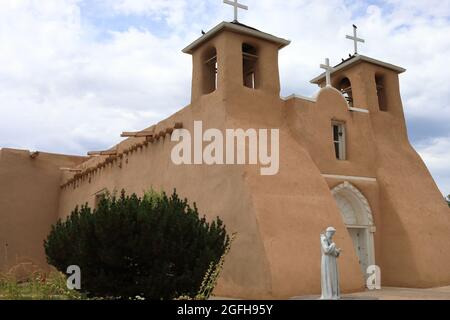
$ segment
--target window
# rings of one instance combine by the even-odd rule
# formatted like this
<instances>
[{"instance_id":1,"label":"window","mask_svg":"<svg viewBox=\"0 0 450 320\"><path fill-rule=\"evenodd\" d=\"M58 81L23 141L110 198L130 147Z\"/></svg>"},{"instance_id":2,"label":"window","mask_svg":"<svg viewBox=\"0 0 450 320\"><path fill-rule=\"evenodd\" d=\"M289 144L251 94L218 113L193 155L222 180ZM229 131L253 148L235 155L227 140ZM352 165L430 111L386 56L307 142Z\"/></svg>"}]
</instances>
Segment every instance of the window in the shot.
<instances>
[{"instance_id":1,"label":"window","mask_svg":"<svg viewBox=\"0 0 450 320\"><path fill-rule=\"evenodd\" d=\"M342 79L339 85L339 89L344 97L347 101L350 107L353 107L353 100L352 89L350 81L348 78L343 78L345 79Z\"/></svg>"},{"instance_id":2,"label":"window","mask_svg":"<svg viewBox=\"0 0 450 320\"><path fill-rule=\"evenodd\" d=\"M257 71L258 63L257 65L258 59L257 50L253 46L244 43L242 47L243 59L243 82L244 86L252 89L256 89L258 85L257 80Z\"/></svg>"},{"instance_id":3,"label":"window","mask_svg":"<svg viewBox=\"0 0 450 320\"><path fill-rule=\"evenodd\" d=\"M386 94L384 77L382 76L378 76L378 74L375 78L377 94L378 99L379 109L381 111L388 111Z\"/></svg>"},{"instance_id":4,"label":"window","mask_svg":"<svg viewBox=\"0 0 450 320\"><path fill-rule=\"evenodd\" d=\"M218 75L217 53L215 48L211 48L211 49L207 51L204 57L203 76L203 93L208 94L213 92L217 89Z\"/></svg>"},{"instance_id":5,"label":"window","mask_svg":"<svg viewBox=\"0 0 450 320\"><path fill-rule=\"evenodd\" d=\"M341 160L345 160L346 158L345 145L345 125L342 123L337 122L333 122L332 124L333 136L333 141L336 159Z\"/></svg>"},{"instance_id":6,"label":"window","mask_svg":"<svg viewBox=\"0 0 450 320\"><path fill-rule=\"evenodd\" d=\"M107 189L102 189L102 190L96 193L95 193L94 197L95 195L94 209L97 209L101 201L106 197L108 193Z\"/></svg>"}]
</instances>

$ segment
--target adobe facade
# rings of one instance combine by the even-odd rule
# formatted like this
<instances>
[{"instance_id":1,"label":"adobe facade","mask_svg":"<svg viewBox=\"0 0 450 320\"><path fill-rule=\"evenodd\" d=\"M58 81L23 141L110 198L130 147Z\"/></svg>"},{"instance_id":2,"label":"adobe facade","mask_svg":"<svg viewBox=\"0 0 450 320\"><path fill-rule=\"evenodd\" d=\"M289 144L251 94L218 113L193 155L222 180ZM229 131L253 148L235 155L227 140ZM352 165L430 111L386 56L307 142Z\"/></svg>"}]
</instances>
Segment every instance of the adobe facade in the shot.
<instances>
[{"instance_id":1,"label":"adobe facade","mask_svg":"<svg viewBox=\"0 0 450 320\"><path fill-rule=\"evenodd\" d=\"M10 257L28 257L45 266L42 243L52 223L69 215L76 205L87 203L94 207L98 196L106 191L121 190L141 195L151 187L169 192L176 188L180 195L196 202L200 212L210 218L220 216L230 233L237 232L237 238L229 255L215 295L242 298L286 298L320 292L320 233L331 224L337 229L335 240L344 251L339 261L342 288L345 293L362 290L367 276L364 272L369 265L379 265L382 273L382 285L423 288L450 285L450 248L444 244L450 243L450 211L425 165L408 140L399 87L399 75L405 69L361 55L355 55L334 68L331 77L331 86L326 86L324 74L311 81L319 86L317 96L310 98L293 95L287 98L280 98L278 52L290 42L241 24L223 22L184 49L193 56L192 103L170 117L121 142L106 152L89 157L77 157L4 149L0 150L0 239L1 243L0 266L4 271L16 261ZM204 128L280 129L280 163L278 175L262 176L257 165L176 165L171 161L172 131L180 127L193 131L194 121L203 121ZM5 242L8 250L5 261Z\"/></svg>"}]
</instances>

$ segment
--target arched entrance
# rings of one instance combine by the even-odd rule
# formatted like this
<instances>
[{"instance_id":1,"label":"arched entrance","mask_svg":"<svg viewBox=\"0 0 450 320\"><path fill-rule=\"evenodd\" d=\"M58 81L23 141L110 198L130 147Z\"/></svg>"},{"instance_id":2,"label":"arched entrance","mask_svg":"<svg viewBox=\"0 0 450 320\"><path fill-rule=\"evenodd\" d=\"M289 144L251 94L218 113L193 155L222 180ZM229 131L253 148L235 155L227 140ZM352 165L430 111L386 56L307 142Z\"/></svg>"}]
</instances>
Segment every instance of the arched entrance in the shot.
<instances>
[{"instance_id":1,"label":"arched entrance","mask_svg":"<svg viewBox=\"0 0 450 320\"><path fill-rule=\"evenodd\" d=\"M367 268L371 265L375 265L374 243L373 236L375 229L372 212L368 201L360 191L350 183L346 181L332 189L332 193L337 203L348 231L352 239L355 251L359 259L359 262L364 278L367 278Z\"/></svg>"}]
</instances>

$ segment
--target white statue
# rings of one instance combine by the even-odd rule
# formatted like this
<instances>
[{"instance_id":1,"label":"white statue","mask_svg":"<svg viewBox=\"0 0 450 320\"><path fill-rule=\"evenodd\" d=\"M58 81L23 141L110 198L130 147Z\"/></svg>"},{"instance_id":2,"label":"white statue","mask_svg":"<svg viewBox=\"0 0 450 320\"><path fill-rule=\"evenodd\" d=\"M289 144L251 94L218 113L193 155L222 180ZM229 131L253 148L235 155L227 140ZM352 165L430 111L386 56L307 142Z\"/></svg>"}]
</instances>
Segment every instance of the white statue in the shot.
<instances>
[{"instance_id":1,"label":"white statue","mask_svg":"<svg viewBox=\"0 0 450 320\"><path fill-rule=\"evenodd\" d=\"M330 227L326 229L325 234L321 234L321 249L322 253L321 266L321 279L322 295L320 299L327 300L336 300L340 299L339 275L338 272L337 259L340 255L341 249L337 248L335 243L332 240L333 235L336 233L336 228Z\"/></svg>"}]
</instances>

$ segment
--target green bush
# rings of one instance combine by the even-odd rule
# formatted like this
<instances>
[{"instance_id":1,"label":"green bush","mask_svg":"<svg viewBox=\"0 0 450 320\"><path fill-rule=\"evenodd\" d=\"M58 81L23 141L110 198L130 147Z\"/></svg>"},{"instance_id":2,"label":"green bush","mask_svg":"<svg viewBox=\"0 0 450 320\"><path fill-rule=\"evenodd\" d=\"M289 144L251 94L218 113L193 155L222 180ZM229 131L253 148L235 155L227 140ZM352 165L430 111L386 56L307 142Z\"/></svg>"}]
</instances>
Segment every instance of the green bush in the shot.
<instances>
[{"instance_id":1,"label":"green bush","mask_svg":"<svg viewBox=\"0 0 450 320\"><path fill-rule=\"evenodd\" d=\"M450 195L448 195L446 199L448 205L450 208Z\"/></svg>"},{"instance_id":2,"label":"green bush","mask_svg":"<svg viewBox=\"0 0 450 320\"><path fill-rule=\"evenodd\" d=\"M81 269L81 291L91 297L132 298L139 296L146 299L171 299L181 296L195 297L211 264L218 264L230 241L222 221L218 218L209 224L204 217L200 218L196 206L190 207L186 200L181 200L175 192L169 197L164 193L157 195L153 192L140 198L135 195L127 196L123 190L120 197L108 196L101 200L97 209L92 211L87 205L75 209L65 222L59 221L52 229L44 244L48 262L64 273L69 265L78 265Z\"/></svg>"}]
</instances>

